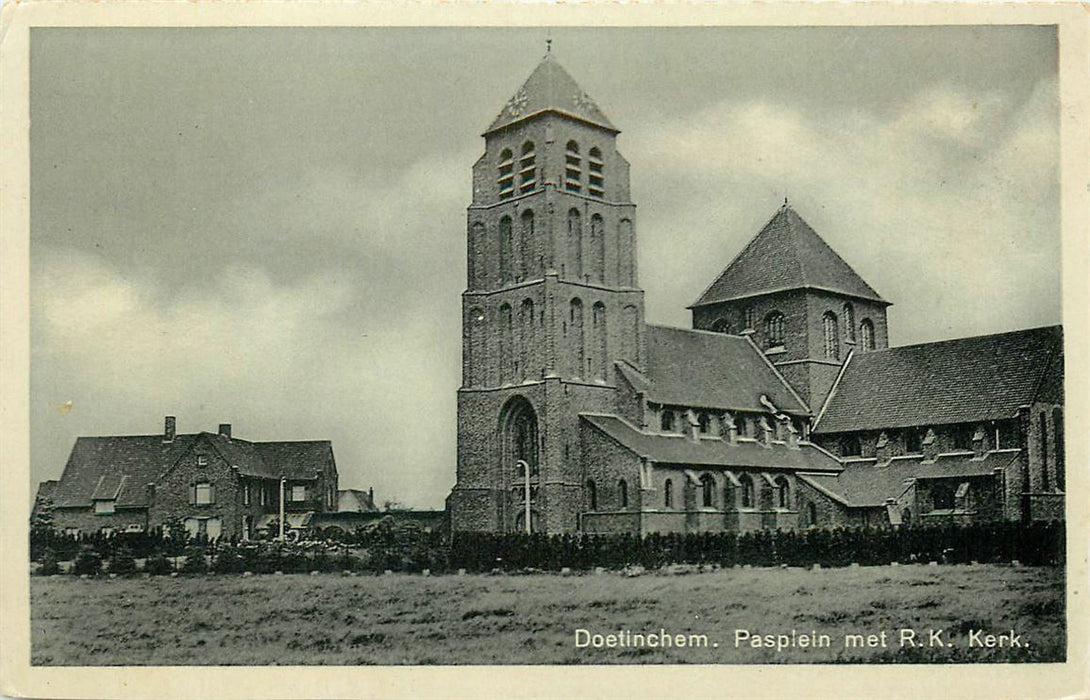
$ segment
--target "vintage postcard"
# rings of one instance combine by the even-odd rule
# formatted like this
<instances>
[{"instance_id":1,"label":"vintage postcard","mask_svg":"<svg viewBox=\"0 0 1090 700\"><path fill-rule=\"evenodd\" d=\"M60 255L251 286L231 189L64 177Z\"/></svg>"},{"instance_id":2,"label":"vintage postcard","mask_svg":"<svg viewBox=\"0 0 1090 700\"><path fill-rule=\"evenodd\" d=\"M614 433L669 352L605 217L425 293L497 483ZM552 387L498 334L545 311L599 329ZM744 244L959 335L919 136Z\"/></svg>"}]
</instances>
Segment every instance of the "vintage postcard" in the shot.
<instances>
[{"instance_id":1,"label":"vintage postcard","mask_svg":"<svg viewBox=\"0 0 1090 700\"><path fill-rule=\"evenodd\" d=\"M453 5L101 4L31 3L5 7L0 35L4 143L3 208L3 693L31 697L462 697L502 685L511 697L628 695L1086 697L1086 622L1087 20L1078 5Z\"/></svg>"}]
</instances>

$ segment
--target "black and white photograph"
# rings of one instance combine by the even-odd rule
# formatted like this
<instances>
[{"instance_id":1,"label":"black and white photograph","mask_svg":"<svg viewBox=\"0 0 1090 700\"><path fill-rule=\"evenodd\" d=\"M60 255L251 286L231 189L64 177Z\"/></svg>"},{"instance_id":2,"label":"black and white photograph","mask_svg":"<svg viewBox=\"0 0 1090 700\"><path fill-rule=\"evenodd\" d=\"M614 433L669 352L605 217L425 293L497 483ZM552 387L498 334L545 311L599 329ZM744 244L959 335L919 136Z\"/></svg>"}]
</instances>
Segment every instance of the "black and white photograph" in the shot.
<instances>
[{"instance_id":1,"label":"black and white photograph","mask_svg":"<svg viewBox=\"0 0 1090 700\"><path fill-rule=\"evenodd\" d=\"M1050 22L780 26L539 24L402 26L29 26L26 39L26 228L16 248L25 256L25 455L6 504L25 528L4 559L24 580L28 673L49 674L89 667L495 667L749 667L912 666L916 673L1034 667L1056 673L1033 697L1082 692L1070 661L1085 664L1085 624L1072 622L1071 595L1085 598L1085 547L1071 549L1069 523L1085 522L1085 396L1070 393L1087 309L1069 301L1072 266L1085 265L1085 236L1074 239L1064 200L1065 108L1062 27Z\"/></svg>"}]
</instances>

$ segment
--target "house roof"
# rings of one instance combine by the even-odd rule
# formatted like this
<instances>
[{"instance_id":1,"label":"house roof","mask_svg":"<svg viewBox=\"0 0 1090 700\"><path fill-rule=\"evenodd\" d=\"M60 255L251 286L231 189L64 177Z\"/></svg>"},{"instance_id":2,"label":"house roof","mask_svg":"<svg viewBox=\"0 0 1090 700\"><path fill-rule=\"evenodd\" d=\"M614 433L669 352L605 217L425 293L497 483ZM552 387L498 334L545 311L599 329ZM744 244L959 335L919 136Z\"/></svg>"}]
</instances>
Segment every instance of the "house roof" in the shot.
<instances>
[{"instance_id":1,"label":"house roof","mask_svg":"<svg viewBox=\"0 0 1090 700\"><path fill-rule=\"evenodd\" d=\"M646 373L642 375L623 363L619 365L622 372L637 390L645 392L649 399L658 403L697 407L767 412L768 408L761 404L760 398L763 394L782 412L807 415L809 410L763 355L744 337L725 334L648 325L646 331L648 358Z\"/></svg>"},{"instance_id":2,"label":"house roof","mask_svg":"<svg viewBox=\"0 0 1090 700\"><path fill-rule=\"evenodd\" d=\"M1054 352L1062 352L1062 330L1058 325L985 336L973 337L853 354L814 429L818 433L827 433L992 420L1013 417L1018 407L1030 403Z\"/></svg>"},{"instance_id":3,"label":"house roof","mask_svg":"<svg viewBox=\"0 0 1090 700\"><path fill-rule=\"evenodd\" d=\"M619 132L597 105L550 54L546 54L522 86L507 103L485 133L489 133L544 112L559 113L615 132Z\"/></svg>"},{"instance_id":4,"label":"house roof","mask_svg":"<svg viewBox=\"0 0 1090 700\"><path fill-rule=\"evenodd\" d=\"M371 494L367 491L352 489L338 490L337 495L337 512L378 512L379 509L375 506Z\"/></svg>"},{"instance_id":5,"label":"house roof","mask_svg":"<svg viewBox=\"0 0 1090 700\"><path fill-rule=\"evenodd\" d=\"M692 439L683 435L665 435L644 433L617 416L592 414L580 414L583 420L639 457L658 463L700 466L741 467L768 469L815 470L835 472L843 468L836 459L811 445L804 444L796 451L780 444L767 448L753 442L739 442L732 445L718 439Z\"/></svg>"},{"instance_id":6,"label":"house roof","mask_svg":"<svg viewBox=\"0 0 1090 700\"><path fill-rule=\"evenodd\" d=\"M820 289L887 304L789 205L784 204L768 222L689 308L780 291L805 288Z\"/></svg>"},{"instance_id":7,"label":"house roof","mask_svg":"<svg viewBox=\"0 0 1090 700\"><path fill-rule=\"evenodd\" d=\"M275 442L256 443L207 432L177 435L173 441L164 443L162 434L134 436L77 437L60 480L54 488L52 496L55 506L88 506L96 499L114 499L118 507L141 507L147 505L146 485L156 482L198 443L208 444L243 475L278 479L281 475L297 479L310 479L318 469L334 464L330 441Z\"/></svg>"},{"instance_id":8,"label":"house roof","mask_svg":"<svg viewBox=\"0 0 1090 700\"><path fill-rule=\"evenodd\" d=\"M904 493L913 479L963 478L992 475L995 469L1005 467L1018 458L1017 452L1005 451L988 453L980 460L974 460L971 454L942 455L933 463L924 463L919 459L904 460L898 459L884 465L877 465L872 462L847 464L838 474L798 474L799 478L832 496L837 500L851 507L877 507L885 504L886 499L896 499Z\"/></svg>"}]
</instances>

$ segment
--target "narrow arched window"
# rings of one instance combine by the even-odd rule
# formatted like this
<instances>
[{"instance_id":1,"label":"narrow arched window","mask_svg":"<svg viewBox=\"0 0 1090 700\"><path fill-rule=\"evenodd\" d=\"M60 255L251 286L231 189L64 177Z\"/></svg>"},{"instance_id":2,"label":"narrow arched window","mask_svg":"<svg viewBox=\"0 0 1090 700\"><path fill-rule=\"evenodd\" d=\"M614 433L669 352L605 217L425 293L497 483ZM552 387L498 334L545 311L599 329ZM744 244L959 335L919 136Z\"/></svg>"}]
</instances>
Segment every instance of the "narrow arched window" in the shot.
<instances>
[{"instance_id":1,"label":"narrow arched window","mask_svg":"<svg viewBox=\"0 0 1090 700\"><path fill-rule=\"evenodd\" d=\"M627 481L623 478L619 480L618 488L620 508L627 508L629 504L628 497Z\"/></svg>"},{"instance_id":2,"label":"narrow arched window","mask_svg":"<svg viewBox=\"0 0 1090 700\"><path fill-rule=\"evenodd\" d=\"M750 508L754 507L755 499L754 485L751 477L747 474L742 474L739 479L741 485L742 507L746 508Z\"/></svg>"},{"instance_id":3,"label":"narrow arched window","mask_svg":"<svg viewBox=\"0 0 1090 700\"><path fill-rule=\"evenodd\" d=\"M508 282L512 280L513 274L513 249L514 245L512 229L512 222L510 217L505 216L500 219L498 231L500 255L499 258L499 279L504 282Z\"/></svg>"},{"instance_id":4,"label":"narrow arched window","mask_svg":"<svg viewBox=\"0 0 1090 700\"><path fill-rule=\"evenodd\" d=\"M790 507L790 501L789 484L787 478L783 476L780 476L775 479L775 485L776 503L778 508L786 509Z\"/></svg>"},{"instance_id":5,"label":"narrow arched window","mask_svg":"<svg viewBox=\"0 0 1090 700\"><path fill-rule=\"evenodd\" d=\"M538 258L536 247L537 242L534 235L534 214L532 210L525 210L520 217L519 260L519 271L520 279L526 279L539 273Z\"/></svg>"},{"instance_id":6,"label":"narrow arched window","mask_svg":"<svg viewBox=\"0 0 1090 700\"><path fill-rule=\"evenodd\" d=\"M635 243L632 220L622 219L618 226L618 284L630 287L636 285L636 276Z\"/></svg>"},{"instance_id":7,"label":"narrow arched window","mask_svg":"<svg viewBox=\"0 0 1090 700\"><path fill-rule=\"evenodd\" d=\"M500 156L500 162L498 168L498 191L500 199L507 199L512 197L514 193L514 157L511 149L503 149Z\"/></svg>"},{"instance_id":8,"label":"narrow arched window","mask_svg":"<svg viewBox=\"0 0 1090 700\"><path fill-rule=\"evenodd\" d=\"M837 322L836 314L828 312L823 315L823 334L824 356L830 359L839 359L839 344Z\"/></svg>"},{"instance_id":9,"label":"narrow arched window","mask_svg":"<svg viewBox=\"0 0 1090 700\"><path fill-rule=\"evenodd\" d=\"M598 510L598 497L596 485L593 479L588 479L587 484L587 493L590 510L594 511Z\"/></svg>"},{"instance_id":10,"label":"narrow arched window","mask_svg":"<svg viewBox=\"0 0 1090 700\"><path fill-rule=\"evenodd\" d=\"M588 167L589 167L588 186L588 191L591 197L602 198L604 195L604 165L600 148L594 147L589 150Z\"/></svg>"},{"instance_id":11,"label":"narrow arched window","mask_svg":"<svg viewBox=\"0 0 1090 700\"><path fill-rule=\"evenodd\" d=\"M514 376L514 351L513 344L514 340L512 310L509 304L505 303L500 306L500 320L502 340L499 351L500 357L500 376L502 382L510 382Z\"/></svg>"},{"instance_id":12,"label":"narrow arched window","mask_svg":"<svg viewBox=\"0 0 1090 700\"><path fill-rule=\"evenodd\" d=\"M586 349L584 335L584 314L582 301L578 298L573 298L570 303L569 316L569 324L571 329L570 342L570 351L574 369L572 373L573 377L583 377L586 365Z\"/></svg>"},{"instance_id":13,"label":"narrow arched window","mask_svg":"<svg viewBox=\"0 0 1090 700\"><path fill-rule=\"evenodd\" d=\"M875 349L875 334L873 322L869 319L863 319L860 325L861 343L861 350L865 352L871 351Z\"/></svg>"},{"instance_id":14,"label":"narrow arched window","mask_svg":"<svg viewBox=\"0 0 1090 700\"><path fill-rule=\"evenodd\" d=\"M600 283L604 282L605 264L605 246L603 217L597 213L591 216L589 233L590 237L589 244L589 251L591 258L588 266L591 281Z\"/></svg>"},{"instance_id":15,"label":"narrow arched window","mask_svg":"<svg viewBox=\"0 0 1090 700\"><path fill-rule=\"evenodd\" d=\"M570 192L579 193L582 189L582 160L578 144L574 140L567 142L565 157L565 189Z\"/></svg>"},{"instance_id":16,"label":"narrow arched window","mask_svg":"<svg viewBox=\"0 0 1090 700\"><path fill-rule=\"evenodd\" d=\"M849 302L843 305L843 316L845 337L848 342L856 342L854 306Z\"/></svg>"},{"instance_id":17,"label":"narrow arched window","mask_svg":"<svg viewBox=\"0 0 1090 700\"><path fill-rule=\"evenodd\" d=\"M607 372L607 341L606 308L602 302L596 302L592 308L592 329L593 339L591 347L594 357L588 359L589 371L587 375L605 381Z\"/></svg>"},{"instance_id":18,"label":"narrow arched window","mask_svg":"<svg viewBox=\"0 0 1090 700\"><path fill-rule=\"evenodd\" d=\"M725 333L730 333L731 329L730 322L724 318L717 318L711 325L710 330L714 332Z\"/></svg>"},{"instance_id":19,"label":"narrow arched window","mask_svg":"<svg viewBox=\"0 0 1090 700\"><path fill-rule=\"evenodd\" d=\"M818 524L817 520L818 518L816 506L813 502L807 503L807 513L809 522L809 526L816 527Z\"/></svg>"},{"instance_id":20,"label":"narrow arched window","mask_svg":"<svg viewBox=\"0 0 1090 700\"><path fill-rule=\"evenodd\" d=\"M702 503L703 507L715 507L715 482L713 477L709 474L705 474L700 478L702 497Z\"/></svg>"},{"instance_id":21,"label":"narrow arched window","mask_svg":"<svg viewBox=\"0 0 1090 700\"><path fill-rule=\"evenodd\" d=\"M1055 443L1056 482L1057 488L1061 491L1065 489L1065 443L1063 409L1056 407L1052 413L1053 432Z\"/></svg>"},{"instance_id":22,"label":"narrow arched window","mask_svg":"<svg viewBox=\"0 0 1090 700\"><path fill-rule=\"evenodd\" d=\"M583 273L583 244L580 212L573 207L568 214L568 254L570 262L570 267L567 271L569 277L581 278Z\"/></svg>"},{"instance_id":23,"label":"narrow arched window","mask_svg":"<svg viewBox=\"0 0 1090 700\"><path fill-rule=\"evenodd\" d=\"M672 508L674 504L673 501L673 484L671 479L666 479L664 485L664 506L667 508Z\"/></svg>"},{"instance_id":24,"label":"narrow arched window","mask_svg":"<svg viewBox=\"0 0 1090 700\"><path fill-rule=\"evenodd\" d=\"M537 378L539 368L536 365L536 358L538 350L535 336L534 315L534 302L530 299L525 299L521 305L519 315L519 352L516 361L519 379L524 380Z\"/></svg>"},{"instance_id":25,"label":"narrow arched window","mask_svg":"<svg viewBox=\"0 0 1090 700\"><path fill-rule=\"evenodd\" d=\"M524 194L533 191L536 186L536 159L535 146L533 142L528 141L523 145L521 155L519 161L519 193Z\"/></svg>"},{"instance_id":26,"label":"narrow arched window","mask_svg":"<svg viewBox=\"0 0 1090 700\"><path fill-rule=\"evenodd\" d=\"M487 381L485 371L487 367L485 313L481 308L471 308L467 320L467 332L468 336L465 346L465 362L464 383L468 386L475 386L483 384Z\"/></svg>"},{"instance_id":27,"label":"narrow arched window","mask_svg":"<svg viewBox=\"0 0 1090 700\"><path fill-rule=\"evenodd\" d=\"M1041 483L1043 491L1049 491L1050 489L1048 446L1048 439L1047 418L1046 413L1042 412L1039 416L1040 463L1041 467Z\"/></svg>"},{"instance_id":28,"label":"narrow arched window","mask_svg":"<svg viewBox=\"0 0 1090 700\"><path fill-rule=\"evenodd\" d=\"M622 322L621 327L622 333L623 357L638 366L640 362L639 351L639 344L640 322L638 309L633 305L626 305L622 310Z\"/></svg>"},{"instance_id":29,"label":"narrow arched window","mask_svg":"<svg viewBox=\"0 0 1090 700\"><path fill-rule=\"evenodd\" d=\"M756 326L756 312L754 308L750 307L743 310L743 326L744 330L754 330Z\"/></svg>"},{"instance_id":30,"label":"narrow arched window","mask_svg":"<svg viewBox=\"0 0 1090 700\"><path fill-rule=\"evenodd\" d=\"M780 347L784 345L784 316L781 312L775 311L767 316L765 322L766 347L770 349Z\"/></svg>"}]
</instances>

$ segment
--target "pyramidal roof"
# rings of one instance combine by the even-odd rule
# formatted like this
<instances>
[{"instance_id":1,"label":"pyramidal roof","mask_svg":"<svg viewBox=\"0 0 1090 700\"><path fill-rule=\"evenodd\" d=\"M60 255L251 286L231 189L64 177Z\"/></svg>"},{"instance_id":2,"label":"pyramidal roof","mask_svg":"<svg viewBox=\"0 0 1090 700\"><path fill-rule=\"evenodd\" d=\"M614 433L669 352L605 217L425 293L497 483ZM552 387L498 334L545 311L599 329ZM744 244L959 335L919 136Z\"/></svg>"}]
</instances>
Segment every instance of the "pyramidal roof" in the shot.
<instances>
[{"instance_id":1,"label":"pyramidal roof","mask_svg":"<svg viewBox=\"0 0 1090 700\"><path fill-rule=\"evenodd\" d=\"M619 132L595 103L548 52L523 85L507 103L485 133L490 133L514 123L545 112L559 113L612 131Z\"/></svg>"},{"instance_id":2,"label":"pyramidal roof","mask_svg":"<svg viewBox=\"0 0 1090 700\"><path fill-rule=\"evenodd\" d=\"M807 288L824 290L888 304L785 202L772 218L715 280L689 308L779 291Z\"/></svg>"}]
</instances>

